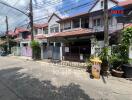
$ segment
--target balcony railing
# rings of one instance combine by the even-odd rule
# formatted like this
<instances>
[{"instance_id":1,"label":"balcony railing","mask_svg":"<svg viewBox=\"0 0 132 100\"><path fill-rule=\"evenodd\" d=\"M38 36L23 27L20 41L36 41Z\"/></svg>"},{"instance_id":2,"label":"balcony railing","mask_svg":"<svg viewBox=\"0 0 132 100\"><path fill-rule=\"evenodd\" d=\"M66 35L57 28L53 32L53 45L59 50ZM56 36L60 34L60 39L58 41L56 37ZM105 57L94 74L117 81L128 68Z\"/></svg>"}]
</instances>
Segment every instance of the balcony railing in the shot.
<instances>
[{"instance_id":1,"label":"balcony railing","mask_svg":"<svg viewBox=\"0 0 132 100\"><path fill-rule=\"evenodd\" d=\"M118 24L114 25L109 25L109 33L110 33L123 29L123 24ZM104 26L95 26L91 29L93 29L93 32L103 32L104 30Z\"/></svg>"}]
</instances>

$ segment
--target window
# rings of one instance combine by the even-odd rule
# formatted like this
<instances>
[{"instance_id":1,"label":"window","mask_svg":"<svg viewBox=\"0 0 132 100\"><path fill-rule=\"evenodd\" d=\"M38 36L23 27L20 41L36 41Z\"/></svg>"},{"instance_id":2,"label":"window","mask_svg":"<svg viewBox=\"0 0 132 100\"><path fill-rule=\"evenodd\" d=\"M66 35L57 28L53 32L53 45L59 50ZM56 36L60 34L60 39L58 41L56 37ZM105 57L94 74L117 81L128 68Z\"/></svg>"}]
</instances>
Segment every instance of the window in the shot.
<instances>
[{"instance_id":1,"label":"window","mask_svg":"<svg viewBox=\"0 0 132 100\"><path fill-rule=\"evenodd\" d=\"M101 19L100 18L98 19L94 19L93 22L93 26L101 26Z\"/></svg>"},{"instance_id":2,"label":"window","mask_svg":"<svg viewBox=\"0 0 132 100\"><path fill-rule=\"evenodd\" d=\"M48 34L48 29L45 29L45 34Z\"/></svg>"},{"instance_id":3,"label":"window","mask_svg":"<svg viewBox=\"0 0 132 100\"><path fill-rule=\"evenodd\" d=\"M101 1L101 8L104 8L104 1Z\"/></svg>"},{"instance_id":4,"label":"window","mask_svg":"<svg viewBox=\"0 0 132 100\"><path fill-rule=\"evenodd\" d=\"M81 27L84 28L88 28L89 26L89 19L85 18L82 19Z\"/></svg>"},{"instance_id":5,"label":"window","mask_svg":"<svg viewBox=\"0 0 132 100\"><path fill-rule=\"evenodd\" d=\"M75 19L74 21L73 19L73 28L77 28L80 27L80 20L79 19Z\"/></svg>"},{"instance_id":6,"label":"window","mask_svg":"<svg viewBox=\"0 0 132 100\"><path fill-rule=\"evenodd\" d=\"M50 27L50 33L60 32L59 31L59 25L57 24L53 25Z\"/></svg>"},{"instance_id":7,"label":"window","mask_svg":"<svg viewBox=\"0 0 132 100\"><path fill-rule=\"evenodd\" d=\"M54 33L54 28L50 28L50 33Z\"/></svg>"},{"instance_id":8,"label":"window","mask_svg":"<svg viewBox=\"0 0 132 100\"><path fill-rule=\"evenodd\" d=\"M94 26L96 26L96 20L94 20L93 23Z\"/></svg>"},{"instance_id":9,"label":"window","mask_svg":"<svg viewBox=\"0 0 132 100\"><path fill-rule=\"evenodd\" d=\"M38 34L37 33L37 29L34 29L34 35Z\"/></svg>"},{"instance_id":10,"label":"window","mask_svg":"<svg viewBox=\"0 0 132 100\"><path fill-rule=\"evenodd\" d=\"M48 34L48 29L43 28L43 34Z\"/></svg>"},{"instance_id":11,"label":"window","mask_svg":"<svg viewBox=\"0 0 132 100\"><path fill-rule=\"evenodd\" d=\"M55 32L59 32L59 27L55 27Z\"/></svg>"},{"instance_id":12,"label":"window","mask_svg":"<svg viewBox=\"0 0 132 100\"><path fill-rule=\"evenodd\" d=\"M69 22L65 22L64 25L64 30L71 29L71 23Z\"/></svg>"},{"instance_id":13,"label":"window","mask_svg":"<svg viewBox=\"0 0 132 100\"><path fill-rule=\"evenodd\" d=\"M38 34L42 34L43 32L43 30L42 29L38 29Z\"/></svg>"},{"instance_id":14,"label":"window","mask_svg":"<svg viewBox=\"0 0 132 100\"><path fill-rule=\"evenodd\" d=\"M101 20L99 19L97 19L97 26L101 26Z\"/></svg>"}]
</instances>

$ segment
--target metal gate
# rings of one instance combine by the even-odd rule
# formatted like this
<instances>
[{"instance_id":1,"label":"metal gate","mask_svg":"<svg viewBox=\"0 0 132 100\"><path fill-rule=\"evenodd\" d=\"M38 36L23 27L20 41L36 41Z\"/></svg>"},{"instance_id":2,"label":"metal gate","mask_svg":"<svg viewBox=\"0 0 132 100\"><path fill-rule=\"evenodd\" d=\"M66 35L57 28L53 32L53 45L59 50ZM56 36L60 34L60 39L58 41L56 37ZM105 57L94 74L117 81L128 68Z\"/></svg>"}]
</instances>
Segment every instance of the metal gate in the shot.
<instances>
[{"instance_id":1,"label":"metal gate","mask_svg":"<svg viewBox=\"0 0 132 100\"><path fill-rule=\"evenodd\" d=\"M57 46L53 48L53 52L52 57L53 60L60 60L60 47L57 47Z\"/></svg>"},{"instance_id":2,"label":"metal gate","mask_svg":"<svg viewBox=\"0 0 132 100\"><path fill-rule=\"evenodd\" d=\"M91 47L89 46L71 46L67 47L63 46L63 52L64 60L73 61L75 61L80 62L78 61L84 62L88 57L89 59L89 57L91 53Z\"/></svg>"},{"instance_id":3,"label":"metal gate","mask_svg":"<svg viewBox=\"0 0 132 100\"><path fill-rule=\"evenodd\" d=\"M30 57L32 57L32 51L31 47L25 46L27 47L22 47L21 50L21 56Z\"/></svg>"},{"instance_id":4,"label":"metal gate","mask_svg":"<svg viewBox=\"0 0 132 100\"><path fill-rule=\"evenodd\" d=\"M43 52L43 58L46 59L52 59L53 46L47 46L49 47L44 47Z\"/></svg>"}]
</instances>

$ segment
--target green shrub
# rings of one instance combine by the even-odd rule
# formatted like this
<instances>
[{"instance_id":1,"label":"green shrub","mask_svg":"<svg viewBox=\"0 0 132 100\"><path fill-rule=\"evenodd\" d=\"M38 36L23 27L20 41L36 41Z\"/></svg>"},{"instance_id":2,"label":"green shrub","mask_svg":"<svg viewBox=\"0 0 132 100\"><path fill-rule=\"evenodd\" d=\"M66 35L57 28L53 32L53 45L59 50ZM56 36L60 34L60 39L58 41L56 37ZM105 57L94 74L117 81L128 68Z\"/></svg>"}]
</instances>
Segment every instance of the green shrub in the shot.
<instances>
[{"instance_id":1,"label":"green shrub","mask_svg":"<svg viewBox=\"0 0 132 100\"><path fill-rule=\"evenodd\" d=\"M32 51L33 53L32 52L33 56L33 59L40 59L41 55L41 51L39 42L34 40L34 41L31 42Z\"/></svg>"},{"instance_id":2,"label":"green shrub","mask_svg":"<svg viewBox=\"0 0 132 100\"><path fill-rule=\"evenodd\" d=\"M123 64L123 59L122 59L120 54L112 54L110 58L110 62L113 66L114 69L118 69L116 68L120 66Z\"/></svg>"},{"instance_id":3,"label":"green shrub","mask_svg":"<svg viewBox=\"0 0 132 100\"><path fill-rule=\"evenodd\" d=\"M32 48L35 48L40 46L39 42L34 40L32 42L31 40L31 44L30 42Z\"/></svg>"}]
</instances>

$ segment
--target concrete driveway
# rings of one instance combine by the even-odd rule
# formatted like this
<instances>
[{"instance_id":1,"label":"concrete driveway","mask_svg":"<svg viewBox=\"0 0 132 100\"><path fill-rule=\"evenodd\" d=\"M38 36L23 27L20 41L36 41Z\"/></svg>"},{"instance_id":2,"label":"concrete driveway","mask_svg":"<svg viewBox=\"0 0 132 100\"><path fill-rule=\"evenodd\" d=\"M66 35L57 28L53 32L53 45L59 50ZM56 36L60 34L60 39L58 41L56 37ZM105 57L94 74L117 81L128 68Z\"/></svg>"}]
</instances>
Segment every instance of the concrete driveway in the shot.
<instances>
[{"instance_id":1,"label":"concrete driveway","mask_svg":"<svg viewBox=\"0 0 132 100\"><path fill-rule=\"evenodd\" d=\"M0 100L132 100L132 81L128 81L128 80L110 77L108 78L102 78L99 80L90 79L88 73L86 73L84 69L76 69L68 67L54 66L54 65L43 62L39 62L27 61L23 59L21 59L10 57L0 57Z\"/></svg>"}]
</instances>

